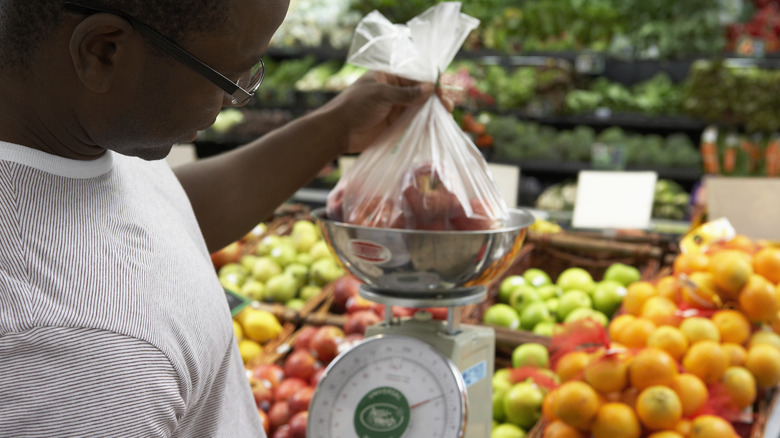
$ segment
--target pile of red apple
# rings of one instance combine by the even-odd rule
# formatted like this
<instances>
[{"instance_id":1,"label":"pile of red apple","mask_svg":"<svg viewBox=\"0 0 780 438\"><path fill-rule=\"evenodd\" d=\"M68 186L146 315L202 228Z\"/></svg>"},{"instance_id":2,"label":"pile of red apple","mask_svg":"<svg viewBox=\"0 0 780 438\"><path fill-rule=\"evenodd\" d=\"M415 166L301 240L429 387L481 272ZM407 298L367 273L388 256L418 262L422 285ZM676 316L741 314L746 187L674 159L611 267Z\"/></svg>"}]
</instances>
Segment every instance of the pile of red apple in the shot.
<instances>
[{"instance_id":1,"label":"pile of red apple","mask_svg":"<svg viewBox=\"0 0 780 438\"><path fill-rule=\"evenodd\" d=\"M458 195L452 177L439 165L428 163L409 169L403 176L401 187L397 194L392 188L386 194L370 197L360 195L362 188L356 184L339 186L329 198L327 205L327 214L330 219L357 225L382 228L414 229L435 231L458 230L485 230L495 228L500 225L491 210L489 202L480 198L464 199ZM347 195L348 191L355 193Z\"/></svg>"},{"instance_id":2,"label":"pile of red apple","mask_svg":"<svg viewBox=\"0 0 780 438\"><path fill-rule=\"evenodd\" d=\"M347 334L342 328L332 325L318 326L303 326L295 336L292 352L287 355L282 364L261 364L248 372L250 384L265 431L272 438L304 438L306 434L306 426L308 418L308 408L319 380L326 367L341 351L362 340L363 335L358 333Z\"/></svg>"}]
</instances>

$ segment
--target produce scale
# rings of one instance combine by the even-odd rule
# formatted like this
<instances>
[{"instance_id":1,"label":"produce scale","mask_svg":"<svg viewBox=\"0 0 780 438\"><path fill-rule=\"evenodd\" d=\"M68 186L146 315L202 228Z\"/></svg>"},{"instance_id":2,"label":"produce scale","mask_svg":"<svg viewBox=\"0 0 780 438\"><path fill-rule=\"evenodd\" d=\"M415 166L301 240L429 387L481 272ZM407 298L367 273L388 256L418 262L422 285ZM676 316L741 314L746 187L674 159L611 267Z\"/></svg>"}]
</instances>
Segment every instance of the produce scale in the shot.
<instances>
[{"instance_id":1,"label":"produce scale","mask_svg":"<svg viewBox=\"0 0 780 438\"><path fill-rule=\"evenodd\" d=\"M441 437L490 438L492 424L492 377L494 370L495 334L491 328L458 323L463 306L482 302L487 296L486 283L500 274L513 262L523 243L527 228L535 221L531 214L522 210L511 210L509 220L499 229L472 231L429 231L364 227L328 220L323 209L311 212L319 224L325 239L347 269L363 281L360 291L362 297L385 305L385 321L368 328L365 340L339 355L325 370L312 400L306 435L313 438L357 437L362 438ZM446 321L434 320L429 312L418 312L411 318L400 319L393 316L392 305L417 308L448 307Z\"/></svg>"}]
</instances>

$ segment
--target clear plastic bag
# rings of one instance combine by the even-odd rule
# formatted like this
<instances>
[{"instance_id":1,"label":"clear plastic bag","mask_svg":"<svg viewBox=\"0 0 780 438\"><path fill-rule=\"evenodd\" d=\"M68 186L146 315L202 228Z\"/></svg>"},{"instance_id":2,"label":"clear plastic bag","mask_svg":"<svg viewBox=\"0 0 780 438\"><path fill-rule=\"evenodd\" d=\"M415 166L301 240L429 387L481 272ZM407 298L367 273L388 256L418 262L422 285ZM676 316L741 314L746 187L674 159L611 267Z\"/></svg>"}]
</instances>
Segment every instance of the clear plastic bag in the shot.
<instances>
[{"instance_id":1,"label":"clear plastic bag","mask_svg":"<svg viewBox=\"0 0 780 438\"><path fill-rule=\"evenodd\" d=\"M329 218L359 225L375 227L432 230L477 230L497 228L508 218L508 210L483 157L472 141L460 128L436 95L432 96L425 104L408 110L346 169L339 182L329 195L327 202L327 213ZM452 61L468 35L480 22L476 19L461 13L459 2L444 2L436 5L404 25L393 24L377 11L368 14L357 27L347 62L370 69L383 71L418 81L434 82Z\"/></svg>"}]
</instances>

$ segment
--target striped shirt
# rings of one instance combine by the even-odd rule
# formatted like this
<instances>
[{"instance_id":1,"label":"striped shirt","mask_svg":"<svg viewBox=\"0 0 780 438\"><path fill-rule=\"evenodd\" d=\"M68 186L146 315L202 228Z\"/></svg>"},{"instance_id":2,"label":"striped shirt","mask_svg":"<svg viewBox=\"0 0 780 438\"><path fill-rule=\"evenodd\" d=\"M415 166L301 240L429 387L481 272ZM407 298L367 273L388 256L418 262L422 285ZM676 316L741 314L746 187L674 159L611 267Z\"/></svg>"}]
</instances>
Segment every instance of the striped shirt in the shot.
<instances>
[{"instance_id":1,"label":"striped shirt","mask_svg":"<svg viewBox=\"0 0 780 438\"><path fill-rule=\"evenodd\" d=\"M0 437L264 437L233 332L229 311L187 196L165 161L150 162L109 152L94 162L70 160L21 146L0 142Z\"/></svg>"}]
</instances>

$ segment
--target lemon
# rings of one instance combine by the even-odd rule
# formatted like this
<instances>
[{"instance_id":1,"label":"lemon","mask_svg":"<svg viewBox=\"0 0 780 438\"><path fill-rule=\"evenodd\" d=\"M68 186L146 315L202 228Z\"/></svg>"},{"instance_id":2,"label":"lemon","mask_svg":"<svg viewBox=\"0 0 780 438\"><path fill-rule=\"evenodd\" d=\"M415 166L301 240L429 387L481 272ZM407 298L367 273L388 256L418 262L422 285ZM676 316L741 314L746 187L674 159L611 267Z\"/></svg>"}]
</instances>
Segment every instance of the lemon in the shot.
<instances>
[{"instance_id":1,"label":"lemon","mask_svg":"<svg viewBox=\"0 0 780 438\"><path fill-rule=\"evenodd\" d=\"M242 324L244 335L248 338L257 342L262 343L274 338L278 336L283 329L277 318L271 313L267 311L253 308L248 308L242 312L239 319Z\"/></svg>"},{"instance_id":2,"label":"lemon","mask_svg":"<svg viewBox=\"0 0 780 438\"><path fill-rule=\"evenodd\" d=\"M244 363L248 363L256 357L262 352L262 348L258 342L248 339L243 339L238 342L238 345L241 356Z\"/></svg>"},{"instance_id":3,"label":"lemon","mask_svg":"<svg viewBox=\"0 0 780 438\"><path fill-rule=\"evenodd\" d=\"M243 338L244 334L243 333L243 329L241 325L238 321L234 320L232 320L233 324L233 327L236 340L239 341Z\"/></svg>"}]
</instances>

